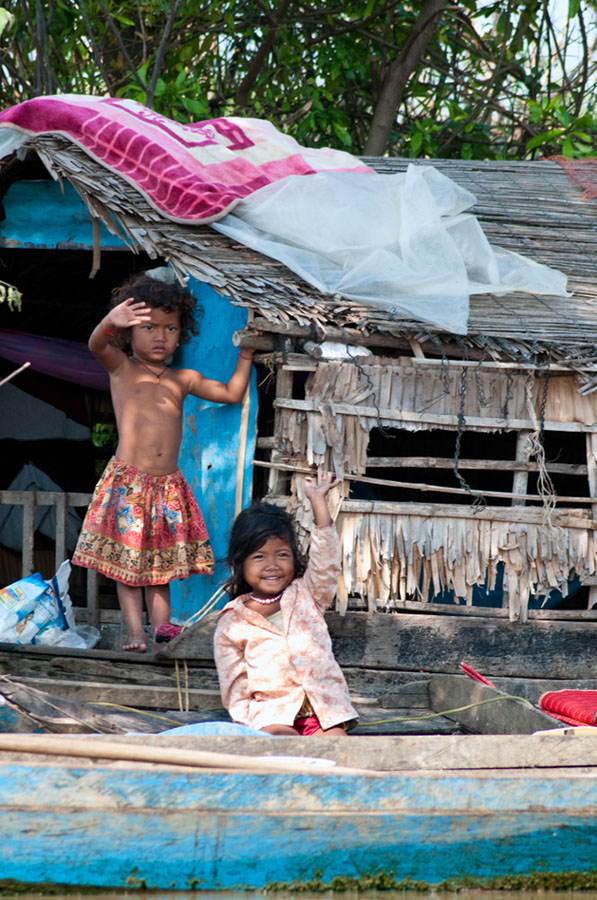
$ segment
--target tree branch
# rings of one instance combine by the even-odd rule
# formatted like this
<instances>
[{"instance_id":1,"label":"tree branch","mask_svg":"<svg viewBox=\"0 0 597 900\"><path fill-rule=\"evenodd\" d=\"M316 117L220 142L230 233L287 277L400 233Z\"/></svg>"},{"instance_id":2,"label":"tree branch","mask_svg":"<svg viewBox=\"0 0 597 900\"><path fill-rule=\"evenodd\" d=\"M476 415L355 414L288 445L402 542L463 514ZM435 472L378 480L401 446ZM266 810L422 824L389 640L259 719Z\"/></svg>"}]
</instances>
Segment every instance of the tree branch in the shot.
<instances>
[{"instance_id":1,"label":"tree branch","mask_svg":"<svg viewBox=\"0 0 597 900\"><path fill-rule=\"evenodd\" d=\"M114 95L110 80L103 64L102 55L96 42L92 27L84 4L84 0L76 0L81 12L85 27L91 46L95 62L104 81L106 88L112 98Z\"/></svg>"},{"instance_id":2,"label":"tree branch","mask_svg":"<svg viewBox=\"0 0 597 900\"><path fill-rule=\"evenodd\" d=\"M395 122L397 113L409 78L420 61L429 43L437 28L437 22L448 5L449 0L425 0L423 7L407 41L398 58L393 62L385 79L375 111L370 131L362 154L368 156L382 156L386 148L390 132Z\"/></svg>"},{"instance_id":3,"label":"tree branch","mask_svg":"<svg viewBox=\"0 0 597 900\"><path fill-rule=\"evenodd\" d=\"M100 7L106 18L111 31L116 40L126 62L129 67L131 73L140 88L145 92L146 86L138 75L137 68L133 62L127 50L119 30L116 26L112 17L109 11L102 0L98 0Z\"/></svg>"},{"instance_id":4,"label":"tree branch","mask_svg":"<svg viewBox=\"0 0 597 900\"><path fill-rule=\"evenodd\" d=\"M293 0L281 0L277 10L268 14L271 24L264 36L260 45L252 60L247 72L239 84L235 93L235 106L242 111L247 105L250 91L254 85L273 44L277 30Z\"/></svg>"},{"instance_id":5,"label":"tree branch","mask_svg":"<svg viewBox=\"0 0 597 900\"><path fill-rule=\"evenodd\" d=\"M170 13L169 13L153 67L151 81L147 89L146 98L146 102L147 106L152 107L158 80L161 71L162 65L176 16L184 0L176 0L173 6L170 3Z\"/></svg>"}]
</instances>

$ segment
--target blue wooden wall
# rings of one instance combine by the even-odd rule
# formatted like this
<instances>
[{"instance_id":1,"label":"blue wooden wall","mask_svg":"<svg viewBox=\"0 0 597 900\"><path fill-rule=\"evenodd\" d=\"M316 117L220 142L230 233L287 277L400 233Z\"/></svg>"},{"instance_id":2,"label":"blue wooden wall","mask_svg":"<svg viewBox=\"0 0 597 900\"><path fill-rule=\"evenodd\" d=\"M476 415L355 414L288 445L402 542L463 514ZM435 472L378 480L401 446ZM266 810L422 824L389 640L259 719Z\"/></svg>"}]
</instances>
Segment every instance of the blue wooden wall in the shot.
<instances>
[{"instance_id":1,"label":"blue wooden wall","mask_svg":"<svg viewBox=\"0 0 597 900\"><path fill-rule=\"evenodd\" d=\"M213 576L196 576L171 584L172 616L185 620L208 600L225 578L226 570L223 561L226 555L228 534L234 517L241 410L241 405L215 404L190 397L185 402L180 467L191 487L204 515L217 564ZM199 298L204 313L199 322L199 335L189 344L182 347L175 362L182 367L196 368L206 377L226 382L235 368L238 352L231 340L233 331L244 327L247 320L246 310L231 306L208 285L190 282L188 286L192 293ZM249 419L243 483L243 506L249 502L251 495L252 466L255 444L257 396L254 368L251 377Z\"/></svg>"}]
</instances>

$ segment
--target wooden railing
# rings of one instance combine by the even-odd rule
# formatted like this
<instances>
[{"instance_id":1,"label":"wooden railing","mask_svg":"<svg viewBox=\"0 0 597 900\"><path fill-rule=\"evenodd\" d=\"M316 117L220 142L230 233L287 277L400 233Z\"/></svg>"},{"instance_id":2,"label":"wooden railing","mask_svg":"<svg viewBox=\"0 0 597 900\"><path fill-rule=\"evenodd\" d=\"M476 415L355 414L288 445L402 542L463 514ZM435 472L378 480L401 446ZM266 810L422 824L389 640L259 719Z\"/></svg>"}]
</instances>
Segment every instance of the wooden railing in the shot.
<instances>
[{"instance_id":1,"label":"wooden railing","mask_svg":"<svg viewBox=\"0 0 597 900\"><path fill-rule=\"evenodd\" d=\"M10 505L23 507L22 548L22 578L32 574L34 570L35 510L38 506L54 506L56 515L55 540L55 571L59 568L63 561L68 558L66 541L67 527L67 516L69 507L86 507L89 503L92 495L87 493L75 493L36 491L5 491L0 491L0 506ZM97 579L97 572L87 568L86 589L87 623L99 628L99 613Z\"/></svg>"}]
</instances>

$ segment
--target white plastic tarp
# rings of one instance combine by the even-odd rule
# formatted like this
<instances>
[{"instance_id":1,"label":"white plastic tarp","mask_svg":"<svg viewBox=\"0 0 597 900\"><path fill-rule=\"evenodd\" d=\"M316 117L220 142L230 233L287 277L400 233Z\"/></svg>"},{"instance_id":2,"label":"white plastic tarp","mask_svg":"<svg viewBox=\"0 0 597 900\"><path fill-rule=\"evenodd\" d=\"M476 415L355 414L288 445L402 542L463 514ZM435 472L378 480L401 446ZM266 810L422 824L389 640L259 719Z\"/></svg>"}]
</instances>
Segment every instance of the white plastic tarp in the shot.
<instances>
[{"instance_id":1,"label":"white plastic tarp","mask_svg":"<svg viewBox=\"0 0 597 900\"><path fill-rule=\"evenodd\" d=\"M397 318L415 318L457 334L466 334L470 293L502 294L520 291L566 297L566 275L507 250L491 247L474 215L466 212L476 201L475 196L433 167L410 164L406 173L387 175L325 172L306 176L290 176L258 190L236 206L234 212L211 224L212 228L266 255L277 259L318 290L347 298L384 310Z\"/></svg>"}]
</instances>

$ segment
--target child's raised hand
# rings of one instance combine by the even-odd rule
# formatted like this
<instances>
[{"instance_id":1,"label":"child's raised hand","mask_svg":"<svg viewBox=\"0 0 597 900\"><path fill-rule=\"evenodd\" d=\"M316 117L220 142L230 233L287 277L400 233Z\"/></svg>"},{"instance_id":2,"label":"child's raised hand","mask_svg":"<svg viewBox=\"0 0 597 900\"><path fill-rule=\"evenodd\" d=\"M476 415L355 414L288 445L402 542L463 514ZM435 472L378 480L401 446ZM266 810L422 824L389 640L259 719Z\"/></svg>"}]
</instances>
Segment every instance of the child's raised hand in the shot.
<instances>
[{"instance_id":1,"label":"child's raised hand","mask_svg":"<svg viewBox=\"0 0 597 900\"><path fill-rule=\"evenodd\" d=\"M108 317L110 322L116 327L125 328L140 324L144 324L151 321L151 308L143 301L136 301L131 297L119 304L111 310Z\"/></svg>"},{"instance_id":2,"label":"child's raised hand","mask_svg":"<svg viewBox=\"0 0 597 900\"><path fill-rule=\"evenodd\" d=\"M327 496L330 490L340 484L340 480L336 478L330 473L324 473L318 484L317 479L309 477L304 479L304 492L311 504L315 525L327 525L331 524L331 519L328 507Z\"/></svg>"},{"instance_id":3,"label":"child's raised hand","mask_svg":"<svg viewBox=\"0 0 597 900\"><path fill-rule=\"evenodd\" d=\"M322 499L326 498L330 490L340 484L341 480L333 476L331 472L327 472L322 475L319 484L316 478L312 477L308 477L304 479L304 494L312 501L313 498L321 497Z\"/></svg>"}]
</instances>

